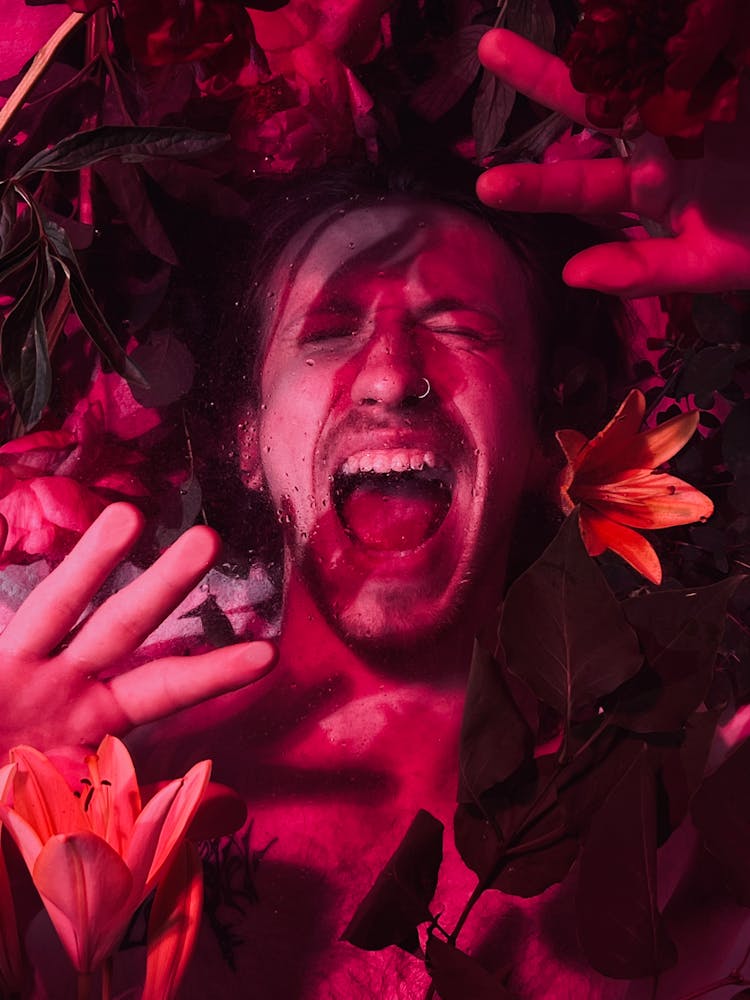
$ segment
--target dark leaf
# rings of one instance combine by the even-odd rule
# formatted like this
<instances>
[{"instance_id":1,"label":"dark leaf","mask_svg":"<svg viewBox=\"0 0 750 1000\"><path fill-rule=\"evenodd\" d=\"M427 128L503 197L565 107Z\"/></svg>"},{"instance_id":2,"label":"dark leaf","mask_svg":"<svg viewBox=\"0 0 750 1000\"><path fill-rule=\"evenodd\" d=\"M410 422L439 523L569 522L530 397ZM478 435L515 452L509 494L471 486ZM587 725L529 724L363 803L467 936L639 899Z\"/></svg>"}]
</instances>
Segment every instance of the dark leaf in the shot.
<instances>
[{"instance_id":1,"label":"dark leaf","mask_svg":"<svg viewBox=\"0 0 750 1000\"><path fill-rule=\"evenodd\" d=\"M221 608L213 594L209 594L201 604L180 616L184 618L196 617L200 620L206 640L215 648L220 648L233 644L236 640L236 635L229 619Z\"/></svg>"},{"instance_id":2,"label":"dark leaf","mask_svg":"<svg viewBox=\"0 0 750 1000\"><path fill-rule=\"evenodd\" d=\"M750 399L747 399L733 409L724 422L722 438L722 449L724 461L731 472L737 478L750 476L750 450L747 445L750 440Z\"/></svg>"},{"instance_id":3,"label":"dark leaf","mask_svg":"<svg viewBox=\"0 0 750 1000\"><path fill-rule=\"evenodd\" d=\"M642 661L637 638L595 562L587 553L580 536L577 514L569 517L545 552L510 588L503 607L500 636L510 670L524 680L540 700L557 711L567 723L637 673Z\"/></svg>"},{"instance_id":4,"label":"dark leaf","mask_svg":"<svg viewBox=\"0 0 750 1000\"><path fill-rule=\"evenodd\" d=\"M425 810L419 810L400 844L379 875L342 935L342 939L366 950L378 950L394 944L410 952L417 952L419 945L417 931L418 925L432 920L429 907L436 888L439 869L442 861L443 824Z\"/></svg>"},{"instance_id":5,"label":"dark leaf","mask_svg":"<svg viewBox=\"0 0 750 1000\"><path fill-rule=\"evenodd\" d=\"M15 216L17 209L17 199L12 188L6 195L7 203L3 200L3 208L14 206L13 216L9 210L7 215L3 214L2 234L0 260L0 278L6 279L20 267L30 262L35 253L39 251L43 233L38 212L33 210L29 212L27 221L19 222ZM21 229L22 235L18 234Z\"/></svg>"},{"instance_id":6,"label":"dark leaf","mask_svg":"<svg viewBox=\"0 0 750 1000\"><path fill-rule=\"evenodd\" d=\"M170 330L154 331L146 343L136 348L129 357L149 383L148 390L134 385L132 392L137 402L146 407L157 407L166 406L183 397L189 390L192 384L195 370L195 362L189 349Z\"/></svg>"},{"instance_id":7,"label":"dark leaf","mask_svg":"<svg viewBox=\"0 0 750 1000\"><path fill-rule=\"evenodd\" d=\"M615 787L594 819L581 853L576 904L579 940L590 964L602 974L618 979L630 979L656 975L676 963L677 952L666 931L656 900L656 801L654 777L648 758L648 751L643 750Z\"/></svg>"},{"instance_id":8,"label":"dark leaf","mask_svg":"<svg viewBox=\"0 0 750 1000\"><path fill-rule=\"evenodd\" d=\"M716 344L731 344L740 342L742 338L741 322L739 314L732 306L717 295L694 295L692 309L692 319L699 334L703 340Z\"/></svg>"},{"instance_id":9,"label":"dark leaf","mask_svg":"<svg viewBox=\"0 0 750 1000\"><path fill-rule=\"evenodd\" d=\"M488 70L484 69L472 114L472 130L476 143L476 158L480 162L493 151L502 138L516 97L516 90L494 76Z\"/></svg>"},{"instance_id":10,"label":"dark leaf","mask_svg":"<svg viewBox=\"0 0 750 1000\"><path fill-rule=\"evenodd\" d=\"M578 849L577 839L571 835L557 800L555 785L560 767L554 754L532 761L510 780L482 796L480 805L458 805L454 819L454 833L456 845L463 860L489 888L524 897L535 896L565 877L575 859Z\"/></svg>"},{"instance_id":11,"label":"dark leaf","mask_svg":"<svg viewBox=\"0 0 750 1000\"><path fill-rule=\"evenodd\" d=\"M461 29L443 45L439 47L437 52L439 71L432 77L417 87L410 101L412 109L428 121L433 122L437 120L455 105L474 81L481 69L477 51L478 43L489 28L485 25L468 25Z\"/></svg>"},{"instance_id":12,"label":"dark leaf","mask_svg":"<svg viewBox=\"0 0 750 1000\"><path fill-rule=\"evenodd\" d=\"M51 389L51 377L43 310L54 286L55 278L48 256L37 252L29 281L6 316L0 331L0 360L4 380L10 392L17 411L26 428L31 428L37 423L48 400Z\"/></svg>"},{"instance_id":13,"label":"dark leaf","mask_svg":"<svg viewBox=\"0 0 750 1000\"><path fill-rule=\"evenodd\" d=\"M62 229L50 220L45 220L45 231L54 253L70 282L69 290L72 306L88 335L97 348L113 369L133 384L140 385L147 389L148 384L136 366L128 357L112 331L93 297L80 269L78 262L67 235Z\"/></svg>"},{"instance_id":14,"label":"dark leaf","mask_svg":"<svg viewBox=\"0 0 750 1000\"><path fill-rule=\"evenodd\" d=\"M554 14L549 0L518 0L508 5L505 23L506 28L523 36L546 50L551 51L553 47L556 23Z\"/></svg>"},{"instance_id":15,"label":"dark leaf","mask_svg":"<svg viewBox=\"0 0 750 1000\"><path fill-rule=\"evenodd\" d=\"M442 1000L512 1000L512 995L488 972L473 958L431 934L426 947L426 964L434 985Z\"/></svg>"},{"instance_id":16,"label":"dark leaf","mask_svg":"<svg viewBox=\"0 0 750 1000\"><path fill-rule=\"evenodd\" d=\"M735 994L733 994L730 1000L750 1000L750 988L746 988Z\"/></svg>"},{"instance_id":17,"label":"dark leaf","mask_svg":"<svg viewBox=\"0 0 750 1000\"><path fill-rule=\"evenodd\" d=\"M736 367L750 357L750 348L742 347L736 350L726 346L709 346L697 352L687 359L677 380L674 390L674 398L680 399L689 394L707 394L721 389L733 380Z\"/></svg>"},{"instance_id":18,"label":"dark leaf","mask_svg":"<svg viewBox=\"0 0 750 1000\"><path fill-rule=\"evenodd\" d=\"M693 821L700 834L707 849L718 861L721 867L727 874L727 886L743 905L750 906L750 796L748 792L748 776L750 772L750 740L745 739L702 784L693 797L690 809Z\"/></svg>"},{"instance_id":19,"label":"dark leaf","mask_svg":"<svg viewBox=\"0 0 750 1000\"><path fill-rule=\"evenodd\" d=\"M468 683L461 730L458 801L463 802L476 802L482 793L509 777L533 751L533 736L511 694L503 674L503 667L476 641Z\"/></svg>"},{"instance_id":20,"label":"dark leaf","mask_svg":"<svg viewBox=\"0 0 750 1000\"><path fill-rule=\"evenodd\" d=\"M138 162L151 157L186 157L208 153L224 145L229 136L186 128L119 126L103 126L67 137L52 147L36 154L19 169L16 175L16 180L38 170L49 171L64 171L77 170L115 155L126 162Z\"/></svg>"},{"instance_id":21,"label":"dark leaf","mask_svg":"<svg viewBox=\"0 0 750 1000\"><path fill-rule=\"evenodd\" d=\"M719 712L705 711L693 715L686 724L684 739L679 747L664 749L661 771L661 779L669 802L669 831L676 829L687 814L691 798L702 781L717 725Z\"/></svg>"},{"instance_id":22,"label":"dark leaf","mask_svg":"<svg viewBox=\"0 0 750 1000\"><path fill-rule=\"evenodd\" d=\"M639 733L680 731L689 716L702 702L710 686L716 655L724 630L727 603L743 578L736 576L707 587L690 590L661 591L633 598L622 603L625 616L638 635L648 668L632 680L618 696L613 719L617 724Z\"/></svg>"},{"instance_id":23,"label":"dark leaf","mask_svg":"<svg viewBox=\"0 0 750 1000\"><path fill-rule=\"evenodd\" d=\"M122 219L130 228L141 244L153 255L172 265L178 265L177 255L151 202L140 172L139 165L110 160L97 164L96 173L103 181Z\"/></svg>"}]
</instances>

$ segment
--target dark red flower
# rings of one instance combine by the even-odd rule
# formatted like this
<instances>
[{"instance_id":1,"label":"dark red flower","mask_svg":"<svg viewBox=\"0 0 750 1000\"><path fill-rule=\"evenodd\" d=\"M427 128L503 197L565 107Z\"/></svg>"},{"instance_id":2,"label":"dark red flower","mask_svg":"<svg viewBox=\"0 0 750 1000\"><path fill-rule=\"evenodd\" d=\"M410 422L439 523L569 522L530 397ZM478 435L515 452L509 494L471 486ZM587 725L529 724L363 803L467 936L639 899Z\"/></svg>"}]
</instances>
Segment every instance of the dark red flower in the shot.
<instances>
[{"instance_id":1,"label":"dark red flower","mask_svg":"<svg viewBox=\"0 0 750 1000\"><path fill-rule=\"evenodd\" d=\"M643 126L651 133L667 137L676 152L680 140L699 140L707 121L732 121L736 115L739 72L750 63L750 4L745 0L581 0L582 15L565 52L574 88L587 95L587 116L599 128L622 129L637 113Z\"/></svg>"},{"instance_id":2,"label":"dark red flower","mask_svg":"<svg viewBox=\"0 0 750 1000\"><path fill-rule=\"evenodd\" d=\"M127 43L135 58L146 65L156 66L190 62L210 58L229 49L236 53L240 61L249 56L254 40L252 23L244 6L236 0L172 0L122 0L121 6Z\"/></svg>"}]
</instances>

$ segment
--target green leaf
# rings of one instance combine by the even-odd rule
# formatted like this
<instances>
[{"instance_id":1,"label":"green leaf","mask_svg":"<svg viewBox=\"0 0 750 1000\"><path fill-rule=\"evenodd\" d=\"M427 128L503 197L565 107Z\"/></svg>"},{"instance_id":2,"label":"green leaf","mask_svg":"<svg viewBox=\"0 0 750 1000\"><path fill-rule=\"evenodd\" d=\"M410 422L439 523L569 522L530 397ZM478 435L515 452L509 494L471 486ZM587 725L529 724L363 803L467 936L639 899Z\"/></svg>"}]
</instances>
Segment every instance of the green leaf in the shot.
<instances>
[{"instance_id":1,"label":"green leaf","mask_svg":"<svg viewBox=\"0 0 750 1000\"><path fill-rule=\"evenodd\" d=\"M220 148L228 141L229 136L186 128L118 126L104 126L67 137L48 149L39 152L23 165L15 175L15 180L20 179L36 171L75 171L109 157L116 156L126 162L138 162L153 157L186 157L204 154Z\"/></svg>"},{"instance_id":2,"label":"green leaf","mask_svg":"<svg viewBox=\"0 0 750 1000\"><path fill-rule=\"evenodd\" d=\"M442 862L443 824L425 810L419 810L398 847L379 875L342 935L342 939L366 950L379 950L393 944L413 953L419 948L416 926L432 920L429 906L436 889L439 869Z\"/></svg>"},{"instance_id":3,"label":"green leaf","mask_svg":"<svg viewBox=\"0 0 750 1000\"><path fill-rule=\"evenodd\" d=\"M503 606L500 635L510 671L526 682L539 699L561 715L568 730L572 721L584 713L591 714L597 702L633 676L641 666L642 658L637 638L594 560L587 553L580 536L577 514L573 514L564 523L556 537L538 560L511 586Z\"/></svg>"},{"instance_id":4,"label":"green leaf","mask_svg":"<svg viewBox=\"0 0 750 1000\"><path fill-rule=\"evenodd\" d=\"M145 389L149 388L148 383L140 371L127 355L114 334L94 299L80 269L75 253L65 232L53 222L47 219L44 224L46 234L50 242L53 254L63 269L70 282L69 292L72 306L88 335L97 348L113 369L129 381Z\"/></svg>"},{"instance_id":5,"label":"green leaf","mask_svg":"<svg viewBox=\"0 0 750 1000\"><path fill-rule=\"evenodd\" d=\"M657 906L656 840L657 826L655 778L649 760L648 751L644 748L614 788L593 821L580 858L576 903L578 936L587 959L598 972L616 979L631 979L656 975L675 964L677 951L667 932Z\"/></svg>"}]
</instances>

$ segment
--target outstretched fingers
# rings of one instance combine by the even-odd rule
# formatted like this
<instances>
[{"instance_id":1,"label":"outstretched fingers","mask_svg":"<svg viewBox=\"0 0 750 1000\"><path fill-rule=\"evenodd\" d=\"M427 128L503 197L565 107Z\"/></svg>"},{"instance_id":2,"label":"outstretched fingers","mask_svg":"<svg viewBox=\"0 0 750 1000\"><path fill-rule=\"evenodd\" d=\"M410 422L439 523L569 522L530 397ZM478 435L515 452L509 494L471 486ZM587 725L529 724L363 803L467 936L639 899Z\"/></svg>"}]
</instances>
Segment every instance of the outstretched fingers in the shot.
<instances>
[{"instance_id":1,"label":"outstretched fingers","mask_svg":"<svg viewBox=\"0 0 750 1000\"><path fill-rule=\"evenodd\" d=\"M16 613L0 637L0 650L4 653L22 653L32 657L45 655L62 642L76 623L90 601L116 566L129 552L141 533L144 519L137 509L126 503L117 503L106 508L59 566L35 588Z\"/></svg>"},{"instance_id":2,"label":"outstretched fingers","mask_svg":"<svg viewBox=\"0 0 750 1000\"><path fill-rule=\"evenodd\" d=\"M235 645L196 656L169 657L146 664L117 676L108 683L109 690L131 727L157 721L177 711L246 686L265 676L275 664L277 653L274 645L266 640Z\"/></svg>"},{"instance_id":3,"label":"outstretched fingers","mask_svg":"<svg viewBox=\"0 0 750 1000\"><path fill-rule=\"evenodd\" d=\"M186 532L150 567L139 577L108 599L88 620L63 652L60 659L78 670L97 671L114 663L134 650L182 601L219 557L222 544L213 529L197 525Z\"/></svg>"},{"instance_id":4,"label":"outstretched fingers","mask_svg":"<svg viewBox=\"0 0 750 1000\"><path fill-rule=\"evenodd\" d=\"M477 196L489 206L511 211L592 214L634 211L630 164L617 158L587 161L570 160L541 165L522 163L491 168L477 180Z\"/></svg>"},{"instance_id":5,"label":"outstretched fingers","mask_svg":"<svg viewBox=\"0 0 750 1000\"><path fill-rule=\"evenodd\" d=\"M697 244L683 236L671 239L647 239L630 242L606 244L585 250L573 257L564 267L563 278L570 286L589 288L620 296L633 298L686 291L695 292L717 292L727 288L727 273L722 261L712 254L709 243Z\"/></svg>"},{"instance_id":6,"label":"outstretched fingers","mask_svg":"<svg viewBox=\"0 0 750 1000\"><path fill-rule=\"evenodd\" d=\"M485 67L508 84L533 100L553 110L558 111L580 124L588 125L585 111L586 97L572 87L568 68L562 60L515 33L504 29L495 29L487 32L480 41L478 51L480 60Z\"/></svg>"}]
</instances>

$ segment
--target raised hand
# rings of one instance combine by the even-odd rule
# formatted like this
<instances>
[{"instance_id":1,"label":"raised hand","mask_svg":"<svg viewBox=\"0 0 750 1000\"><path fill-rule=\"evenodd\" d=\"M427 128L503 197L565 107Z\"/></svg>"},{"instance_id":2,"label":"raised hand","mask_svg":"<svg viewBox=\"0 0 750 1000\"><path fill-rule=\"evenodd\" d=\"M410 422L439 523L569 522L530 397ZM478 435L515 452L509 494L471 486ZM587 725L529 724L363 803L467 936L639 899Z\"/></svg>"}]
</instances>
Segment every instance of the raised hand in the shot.
<instances>
[{"instance_id":1,"label":"raised hand","mask_svg":"<svg viewBox=\"0 0 750 1000\"><path fill-rule=\"evenodd\" d=\"M645 133L629 142L630 159L570 160L540 165L520 163L492 168L481 177L476 189L481 200L492 206L513 211L556 212L589 215L617 212L633 213L659 223L670 236L604 244L584 251L567 262L563 277L568 284L630 297L679 291L710 292L750 288L750 200L747 179L750 174L750 93L742 92L740 113L735 124L708 123L705 134L705 156L699 159L673 159L663 140ZM486 67L522 93L588 127L585 112L585 96L572 88L567 67L561 60L511 32L501 29L486 32L479 46L479 58Z\"/></svg>"},{"instance_id":2,"label":"raised hand","mask_svg":"<svg viewBox=\"0 0 750 1000\"><path fill-rule=\"evenodd\" d=\"M268 641L245 643L191 657L173 656L120 672L114 669L171 613L217 559L221 545L213 530L201 526L190 529L141 576L106 601L77 629L79 618L113 569L130 552L144 524L139 511L126 504L114 504L104 511L62 563L28 597L0 636L0 755L18 743L31 744L42 750L65 746L97 744L105 733L120 734L196 703L239 688L259 679L274 665L275 649Z\"/></svg>"}]
</instances>

